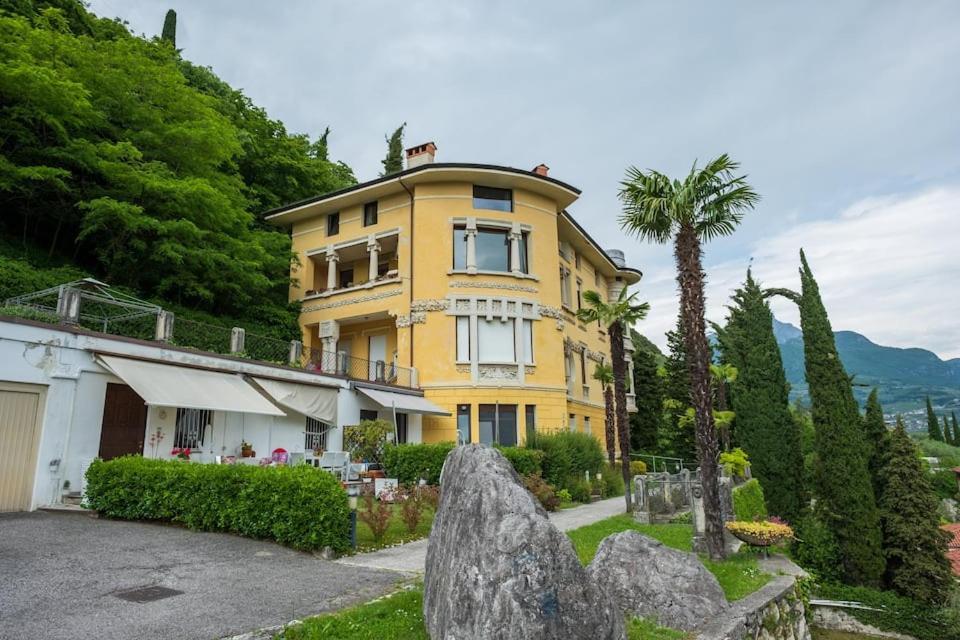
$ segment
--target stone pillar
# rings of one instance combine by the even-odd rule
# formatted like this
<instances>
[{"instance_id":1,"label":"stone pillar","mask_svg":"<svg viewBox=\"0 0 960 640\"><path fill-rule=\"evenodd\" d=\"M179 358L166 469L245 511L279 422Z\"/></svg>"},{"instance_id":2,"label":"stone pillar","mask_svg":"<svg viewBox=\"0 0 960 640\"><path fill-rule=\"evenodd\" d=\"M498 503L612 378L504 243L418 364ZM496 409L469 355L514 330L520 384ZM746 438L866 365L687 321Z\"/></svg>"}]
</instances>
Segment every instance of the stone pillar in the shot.
<instances>
[{"instance_id":1,"label":"stone pillar","mask_svg":"<svg viewBox=\"0 0 960 640\"><path fill-rule=\"evenodd\" d=\"M301 341L293 340L290 343L288 361L291 365L300 366L300 364L303 352L303 345Z\"/></svg>"},{"instance_id":2,"label":"stone pillar","mask_svg":"<svg viewBox=\"0 0 960 640\"><path fill-rule=\"evenodd\" d=\"M477 274L476 245L477 228L475 219L468 219L465 234L467 246L466 249L466 269L469 274Z\"/></svg>"},{"instance_id":3,"label":"stone pillar","mask_svg":"<svg viewBox=\"0 0 960 640\"><path fill-rule=\"evenodd\" d=\"M706 520L705 516L702 486L698 483L693 483L691 491L691 512L693 524L693 531L692 548L695 553L704 553L708 552L706 541Z\"/></svg>"},{"instance_id":4,"label":"stone pillar","mask_svg":"<svg viewBox=\"0 0 960 640\"><path fill-rule=\"evenodd\" d=\"M333 290L337 288L338 280L338 267L339 255L334 251L328 250L326 257L328 266L327 269L327 290Z\"/></svg>"},{"instance_id":5,"label":"stone pillar","mask_svg":"<svg viewBox=\"0 0 960 640\"><path fill-rule=\"evenodd\" d=\"M642 475L638 475L633 478L634 487L633 496L633 503L634 517L637 522L644 524L651 524L651 517L646 492L646 478Z\"/></svg>"},{"instance_id":6,"label":"stone pillar","mask_svg":"<svg viewBox=\"0 0 960 640\"><path fill-rule=\"evenodd\" d=\"M162 310L157 313L155 328L155 341L168 342L173 338L174 318L174 313Z\"/></svg>"},{"instance_id":7,"label":"stone pillar","mask_svg":"<svg viewBox=\"0 0 960 640\"><path fill-rule=\"evenodd\" d=\"M245 329L238 327L234 327L231 332L230 345L230 354L236 354L244 352L245 334Z\"/></svg>"},{"instance_id":8,"label":"stone pillar","mask_svg":"<svg viewBox=\"0 0 960 640\"><path fill-rule=\"evenodd\" d=\"M328 320L320 323L318 329L319 336L321 341L321 370L325 373L336 373L338 356L336 349L337 342L339 338L339 324L334 320Z\"/></svg>"},{"instance_id":9,"label":"stone pillar","mask_svg":"<svg viewBox=\"0 0 960 640\"><path fill-rule=\"evenodd\" d=\"M377 279L378 273L380 246L374 236L370 236L368 240L367 249L369 256L369 281L373 281Z\"/></svg>"},{"instance_id":10,"label":"stone pillar","mask_svg":"<svg viewBox=\"0 0 960 640\"><path fill-rule=\"evenodd\" d=\"M522 233L517 223L515 222L509 235L510 247L510 254L511 272L515 275L522 275L521 262L520 258L521 254L520 250L521 246Z\"/></svg>"},{"instance_id":11,"label":"stone pillar","mask_svg":"<svg viewBox=\"0 0 960 640\"><path fill-rule=\"evenodd\" d=\"M80 290L70 287L61 286L59 290L57 306L57 314L61 323L70 325L77 324L79 319L81 302Z\"/></svg>"}]
</instances>

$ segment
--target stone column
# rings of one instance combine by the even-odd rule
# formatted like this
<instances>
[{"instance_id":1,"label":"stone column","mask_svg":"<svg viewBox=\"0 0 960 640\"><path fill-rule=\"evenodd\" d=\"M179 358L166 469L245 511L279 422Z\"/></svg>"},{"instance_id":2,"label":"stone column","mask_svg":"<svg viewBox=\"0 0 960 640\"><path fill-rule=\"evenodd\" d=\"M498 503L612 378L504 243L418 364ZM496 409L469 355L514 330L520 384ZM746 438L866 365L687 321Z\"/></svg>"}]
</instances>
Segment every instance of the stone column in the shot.
<instances>
[{"instance_id":1,"label":"stone column","mask_svg":"<svg viewBox=\"0 0 960 640\"><path fill-rule=\"evenodd\" d=\"M467 246L466 249L466 269L469 274L477 274L476 245L477 228L475 219L468 219L465 234Z\"/></svg>"},{"instance_id":2,"label":"stone column","mask_svg":"<svg viewBox=\"0 0 960 640\"><path fill-rule=\"evenodd\" d=\"M245 329L240 327L233 327L231 331L230 346L230 354L238 354L244 352L245 348Z\"/></svg>"},{"instance_id":3,"label":"stone column","mask_svg":"<svg viewBox=\"0 0 960 640\"><path fill-rule=\"evenodd\" d=\"M336 350L337 342L339 338L339 324L334 319L320 322L318 332L321 343L321 370L325 373L336 373L338 356Z\"/></svg>"},{"instance_id":4,"label":"stone column","mask_svg":"<svg viewBox=\"0 0 960 640\"><path fill-rule=\"evenodd\" d=\"M81 301L80 290L71 287L61 286L58 293L57 314L61 323L71 325L77 324L79 320Z\"/></svg>"},{"instance_id":5,"label":"stone column","mask_svg":"<svg viewBox=\"0 0 960 640\"><path fill-rule=\"evenodd\" d=\"M692 548L694 552L701 553L705 553L708 551L706 543L706 523L704 507L702 487L699 482L692 484L691 495L691 510L693 525L693 531Z\"/></svg>"},{"instance_id":6,"label":"stone column","mask_svg":"<svg viewBox=\"0 0 960 640\"><path fill-rule=\"evenodd\" d=\"M510 252L511 272L515 275L521 275L523 272L521 268L521 247L522 233L517 223L514 224L509 235L510 247Z\"/></svg>"},{"instance_id":7,"label":"stone column","mask_svg":"<svg viewBox=\"0 0 960 640\"><path fill-rule=\"evenodd\" d=\"M158 312L155 325L155 341L168 342L173 338L174 318L174 313L162 310Z\"/></svg>"},{"instance_id":8,"label":"stone column","mask_svg":"<svg viewBox=\"0 0 960 640\"><path fill-rule=\"evenodd\" d=\"M329 250L326 256L328 266L327 277L327 289L332 290L337 288L338 270L338 266L339 256L335 251Z\"/></svg>"},{"instance_id":9,"label":"stone column","mask_svg":"<svg viewBox=\"0 0 960 640\"><path fill-rule=\"evenodd\" d=\"M379 255L381 248L375 237L371 236L368 241L367 248L369 255L369 281L373 281L377 279L378 275Z\"/></svg>"},{"instance_id":10,"label":"stone column","mask_svg":"<svg viewBox=\"0 0 960 640\"><path fill-rule=\"evenodd\" d=\"M642 475L638 475L633 478L634 487L633 496L634 519L638 522L644 524L651 524L651 517L646 492L646 478Z\"/></svg>"}]
</instances>

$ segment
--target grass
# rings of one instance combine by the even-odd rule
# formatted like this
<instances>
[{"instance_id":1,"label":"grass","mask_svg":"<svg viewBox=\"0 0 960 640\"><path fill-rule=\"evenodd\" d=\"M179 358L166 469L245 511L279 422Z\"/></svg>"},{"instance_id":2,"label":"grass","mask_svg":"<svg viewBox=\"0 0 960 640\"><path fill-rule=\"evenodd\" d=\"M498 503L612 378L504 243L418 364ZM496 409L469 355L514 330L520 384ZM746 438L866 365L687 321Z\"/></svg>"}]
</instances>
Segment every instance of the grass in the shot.
<instances>
[{"instance_id":1,"label":"grass","mask_svg":"<svg viewBox=\"0 0 960 640\"><path fill-rule=\"evenodd\" d=\"M393 513L383 539L380 543L376 542L370 528L358 518L357 523L357 552L365 552L404 543L423 538L429 535L435 513L428 506L424 510L423 515L415 531L410 533L400 516L400 504L391 505ZM358 513L364 509L361 501Z\"/></svg>"},{"instance_id":2,"label":"grass","mask_svg":"<svg viewBox=\"0 0 960 640\"><path fill-rule=\"evenodd\" d=\"M287 629L275 638L285 640L430 640L424 625L422 584L417 587L400 591L375 601L339 612L307 619L301 624ZM635 619L627 624L628 640L682 640L688 637L684 632L660 627L647 620Z\"/></svg>"},{"instance_id":3,"label":"grass","mask_svg":"<svg viewBox=\"0 0 960 640\"><path fill-rule=\"evenodd\" d=\"M586 565L592 560L601 541L609 535L628 530L634 530L659 540L669 547L688 552L692 550L692 525L680 524L667 524L647 525L638 523L629 515L619 515L567 532L573 543L581 563ZM728 601L738 600L754 592L768 582L772 576L761 571L754 555L747 553L738 553L718 562L703 558L703 562L706 568L717 577Z\"/></svg>"}]
</instances>

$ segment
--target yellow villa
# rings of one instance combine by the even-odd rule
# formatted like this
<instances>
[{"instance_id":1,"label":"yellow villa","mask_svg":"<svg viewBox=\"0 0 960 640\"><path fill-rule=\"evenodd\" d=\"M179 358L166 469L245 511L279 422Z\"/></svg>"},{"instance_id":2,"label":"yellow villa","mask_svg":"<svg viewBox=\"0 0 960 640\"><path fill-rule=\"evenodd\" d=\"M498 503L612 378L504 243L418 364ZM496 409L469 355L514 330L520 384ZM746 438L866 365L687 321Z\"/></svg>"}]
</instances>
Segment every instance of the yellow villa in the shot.
<instances>
[{"instance_id":1,"label":"yellow villa","mask_svg":"<svg viewBox=\"0 0 960 640\"><path fill-rule=\"evenodd\" d=\"M585 291L596 290L611 299L642 277L639 271L625 266L622 252L602 249L567 211L579 196L579 190L551 177L545 164L530 171L491 165L435 162L436 146L431 142L406 150L406 170L273 210L266 219L290 229L293 249L299 260L292 270L291 300L302 301L303 346L318 369L354 380L364 395L379 403L382 417L395 420L399 441L449 441L512 444L522 443L530 431L587 431L604 443L604 410L602 388L592 377L596 364L610 360L610 342L603 327L581 323L575 317Z\"/></svg>"}]
</instances>

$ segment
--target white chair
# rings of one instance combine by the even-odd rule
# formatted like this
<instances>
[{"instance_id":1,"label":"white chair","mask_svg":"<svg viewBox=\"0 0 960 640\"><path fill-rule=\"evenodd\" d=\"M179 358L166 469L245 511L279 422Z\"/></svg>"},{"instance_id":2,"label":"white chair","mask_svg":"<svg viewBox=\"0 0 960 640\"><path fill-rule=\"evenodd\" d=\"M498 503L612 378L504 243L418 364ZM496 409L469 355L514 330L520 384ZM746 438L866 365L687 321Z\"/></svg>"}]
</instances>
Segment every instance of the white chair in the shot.
<instances>
[{"instance_id":1,"label":"white chair","mask_svg":"<svg viewBox=\"0 0 960 640\"><path fill-rule=\"evenodd\" d=\"M347 480L347 476L350 459L349 452L337 452L325 451L315 463L316 467L335 474L343 481Z\"/></svg>"}]
</instances>

